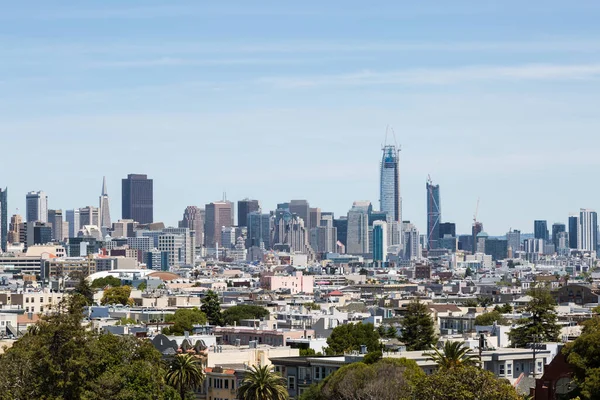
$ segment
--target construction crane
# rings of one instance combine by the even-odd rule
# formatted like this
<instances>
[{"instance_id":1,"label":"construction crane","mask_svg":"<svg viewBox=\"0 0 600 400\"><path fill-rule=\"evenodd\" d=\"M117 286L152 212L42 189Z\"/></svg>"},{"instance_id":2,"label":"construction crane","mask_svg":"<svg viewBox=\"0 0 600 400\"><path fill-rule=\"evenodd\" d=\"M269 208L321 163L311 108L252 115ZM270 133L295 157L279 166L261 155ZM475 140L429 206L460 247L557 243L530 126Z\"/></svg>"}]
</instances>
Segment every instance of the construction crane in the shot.
<instances>
[{"instance_id":1,"label":"construction crane","mask_svg":"<svg viewBox=\"0 0 600 400\"><path fill-rule=\"evenodd\" d=\"M473 221L474 224L477 223L477 218L479 206L480 200L480 199L478 196L476 207L474 214Z\"/></svg>"}]
</instances>

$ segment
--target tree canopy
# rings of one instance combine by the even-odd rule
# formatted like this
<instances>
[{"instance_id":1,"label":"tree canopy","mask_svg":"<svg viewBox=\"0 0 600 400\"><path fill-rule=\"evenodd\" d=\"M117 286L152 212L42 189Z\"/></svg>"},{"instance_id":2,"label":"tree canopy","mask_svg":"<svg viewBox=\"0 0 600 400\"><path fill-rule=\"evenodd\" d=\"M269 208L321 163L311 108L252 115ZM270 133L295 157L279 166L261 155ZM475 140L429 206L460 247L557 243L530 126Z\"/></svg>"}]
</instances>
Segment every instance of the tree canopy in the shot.
<instances>
[{"instance_id":1,"label":"tree canopy","mask_svg":"<svg viewBox=\"0 0 600 400\"><path fill-rule=\"evenodd\" d=\"M79 280L73 291L73 293L81 295L85 301L86 305L92 305L93 303L94 290L83 275L79 279Z\"/></svg>"},{"instance_id":2,"label":"tree canopy","mask_svg":"<svg viewBox=\"0 0 600 400\"><path fill-rule=\"evenodd\" d=\"M487 326L491 325L495 322L502 325L507 323L507 321L498 310L494 310L489 312L482 314L476 317L474 323L479 326Z\"/></svg>"},{"instance_id":3,"label":"tree canopy","mask_svg":"<svg viewBox=\"0 0 600 400\"><path fill-rule=\"evenodd\" d=\"M103 296L101 300L101 304L104 305L120 304L123 305L133 305L133 301L130 297L131 291L131 286L119 286L117 287L111 287L104 290Z\"/></svg>"},{"instance_id":4,"label":"tree canopy","mask_svg":"<svg viewBox=\"0 0 600 400\"><path fill-rule=\"evenodd\" d=\"M422 303L417 299L410 302L407 306L406 312L402 322L401 339L405 344L408 351L426 350L436 343L436 338L433 320L426 305Z\"/></svg>"},{"instance_id":5,"label":"tree canopy","mask_svg":"<svg viewBox=\"0 0 600 400\"><path fill-rule=\"evenodd\" d=\"M398 359L384 358L371 365L359 362L343 366L319 384L313 385L299 398L303 400L326 400L330 399L343 400L364 399L399 400L412 399L418 381L424 378L425 374L415 361L402 358Z\"/></svg>"},{"instance_id":6,"label":"tree canopy","mask_svg":"<svg viewBox=\"0 0 600 400\"><path fill-rule=\"evenodd\" d=\"M250 370L246 372L245 376L238 389L238 398L242 400L287 400L289 397L285 380L282 376L272 371L270 366L252 366Z\"/></svg>"},{"instance_id":7,"label":"tree canopy","mask_svg":"<svg viewBox=\"0 0 600 400\"><path fill-rule=\"evenodd\" d=\"M578 387L584 399L596 400L600 399L600 317L597 316L583 323L584 327L580 336L574 341L567 344L563 350L568 362L572 365L575 370L575 376Z\"/></svg>"},{"instance_id":8,"label":"tree canopy","mask_svg":"<svg viewBox=\"0 0 600 400\"><path fill-rule=\"evenodd\" d=\"M15 400L40 399L71 399L98 400L112 399L123 400L152 399L173 400L179 397L175 390L167 385L164 380L165 372L161 362L161 355L150 343L131 336L118 336L107 334L98 334L88 330L81 323L84 301L81 296L72 296L69 300L62 303L58 313L43 317L36 327L15 342L13 346L0 356L0 398Z\"/></svg>"},{"instance_id":9,"label":"tree canopy","mask_svg":"<svg viewBox=\"0 0 600 400\"><path fill-rule=\"evenodd\" d=\"M93 281L91 285L92 288L103 288L107 286L116 287L121 286L121 280L118 278L112 276L108 276L103 278L98 278Z\"/></svg>"},{"instance_id":10,"label":"tree canopy","mask_svg":"<svg viewBox=\"0 0 600 400\"><path fill-rule=\"evenodd\" d=\"M434 361L440 369L448 369L466 365L474 366L479 364L479 358L469 348L464 345L464 342L452 341L447 341L441 350L436 348L432 350L434 352L428 354L430 360Z\"/></svg>"},{"instance_id":11,"label":"tree canopy","mask_svg":"<svg viewBox=\"0 0 600 400\"><path fill-rule=\"evenodd\" d=\"M325 351L327 355L343 354L347 352L360 350L360 345L366 345L369 352L380 350L379 335L373 324L353 323L349 323L335 327L330 335L327 339L328 346Z\"/></svg>"},{"instance_id":12,"label":"tree canopy","mask_svg":"<svg viewBox=\"0 0 600 400\"><path fill-rule=\"evenodd\" d=\"M255 319L266 318L270 315L267 309L261 306L251 305L238 305L226 309L223 313L223 320L226 325L234 325L234 323L239 324L240 320L247 319Z\"/></svg>"},{"instance_id":13,"label":"tree canopy","mask_svg":"<svg viewBox=\"0 0 600 400\"><path fill-rule=\"evenodd\" d=\"M220 302L217 293L209 289L202 301L201 311L208 317L209 324L217 326L222 326L224 322L223 315L222 315Z\"/></svg>"},{"instance_id":14,"label":"tree canopy","mask_svg":"<svg viewBox=\"0 0 600 400\"><path fill-rule=\"evenodd\" d=\"M185 331L191 332L193 328L193 325L199 325L204 324L208 321L206 315L196 307L189 309L179 309L172 315L168 315L165 321L174 323L171 326L163 329L163 334L179 335L183 335Z\"/></svg>"},{"instance_id":15,"label":"tree canopy","mask_svg":"<svg viewBox=\"0 0 600 400\"><path fill-rule=\"evenodd\" d=\"M449 369L441 370L420 380L417 386L414 398L416 400L454 400L458 399L465 400L520 400L521 398L508 380L496 378L493 373L471 366L457 366L459 367Z\"/></svg>"},{"instance_id":16,"label":"tree canopy","mask_svg":"<svg viewBox=\"0 0 600 400\"><path fill-rule=\"evenodd\" d=\"M528 295L532 298L523 311L532 315L518 321L519 326L512 329L509 333L509 337L513 346L518 347L526 347L533 342L559 342L560 326L556 323L557 317L555 310L556 302L547 288L535 288L528 291Z\"/></svg>"}]
</instances>

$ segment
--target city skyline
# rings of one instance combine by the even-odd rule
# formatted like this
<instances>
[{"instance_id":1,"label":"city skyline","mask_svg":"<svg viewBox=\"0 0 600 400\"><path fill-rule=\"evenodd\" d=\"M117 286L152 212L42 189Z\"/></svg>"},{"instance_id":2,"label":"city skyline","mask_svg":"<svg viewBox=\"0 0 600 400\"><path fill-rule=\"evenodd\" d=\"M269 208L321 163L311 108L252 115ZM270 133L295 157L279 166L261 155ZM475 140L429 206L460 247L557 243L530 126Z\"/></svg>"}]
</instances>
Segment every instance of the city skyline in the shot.
<instances>
[{"instance_id":1,"label":"city skyline","mask_svg":"<svg viewBox=\"0 0 600 400\"><path fill-rule=\"evenodd\" d=\"M99 5L62 1L30 7L12 2L3 9L1 42L5 56L0 104L2 146L14 150L4 153L3 164L18 166L20 171L0 177L0 187L9 187L9 214L24 210L20 195L36 189L48 192L51 208L69 209L97 203L99 177L106 175L111 195L111 217L120 215L118 180L130 172L142 172L155 179L155 219L175 225L186 206L214 202L225 189L231 199L256 198L269 210L283 199L307 198L313 206L344 215L355 200L367 199L378 205L378 162L387 124L394 127L401 152L403 218L412 221L422 233L426 231L426 210L422 187L428 173L443 190L444 220L457 223L457 232L468 232L477 200L481 198L479 216L489 234L502 234L512 228L530 231L532 219L566 223L567 215L582 208L599 209L599 189L588 183L593 169L600 164L594 150L600 143L595 105L599 99L600 52L597 23L600 7L596 2L579 1L577 9L561 2L507 2L494 6L461 1L438 5L434 10L421 5L384 1L376 8L359 1L293 4L232 2L228 7L183 1L167 5L145 2L143 6L111 1ZM102 155L81 174L80 157ZM573 187L587 187L584 191L562 190L566 180ZM24 162L21 149L35 153ZM136 156L113 156L132 151Z\"/></svg>"}]
</instances>

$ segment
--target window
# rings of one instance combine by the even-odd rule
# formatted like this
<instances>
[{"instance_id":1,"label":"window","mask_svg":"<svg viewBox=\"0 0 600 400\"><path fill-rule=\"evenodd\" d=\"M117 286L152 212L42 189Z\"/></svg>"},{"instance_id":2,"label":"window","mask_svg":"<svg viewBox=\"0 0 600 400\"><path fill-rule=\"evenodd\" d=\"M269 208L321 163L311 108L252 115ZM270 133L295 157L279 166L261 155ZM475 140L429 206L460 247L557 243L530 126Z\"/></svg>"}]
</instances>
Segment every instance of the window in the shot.
<instances>
[{"instance_id":1,"label":"window","mask_svg":"<svg viewBox=\"0 0 600 400\"><path fill-rule=\"evenodd\" d=\"M512 362L511 364L510 362L506 364L507 376L512 376Z\"/></svg>"},{"instance_id":2,"label":"window","mask_svg":"<svg viewBox=\"0 0 600 400\"><path fill-rule=\"evenodd\" d=\"M295 390L295 377L293 376L289 376L288 379L288 389L291 390Z\"/></svg>"},{"instance_id":3,"label":"window","mask_svg":"<svg viewBox=\"0 0 600 400\"><path fill-rule=\"evenodd\" d=\"M541 373L542 371L543 363L540 361L538 361L537 364L537 373Z\"/></svg>"},{"instance_id":4,"label":"window","mask_svg":"<svg viewBox=\"0 0 600 400\"><path fill-rule=\"evenodd\" d=\"M320 367L318 366L314 368L314 374L315 380L321 380L325 378L325 367Z\"/></svg>"},{"instance_id":5,"label":"window","mask_svg":"<svg viewBox=\"0 0 600 400\"><path fill-rule=\"evenodd\" d=\"M229 381L230 380L226 379L224 381L224 387L225 389L229 389Z\"/></svg>"},{"instance_id":6,"label":"window","mask_svg":"<svg viewBox=\"0 0 600 400\"><path fill-rule=\"evenodd\" d=\"M499 364L499 376L504 376L505 374L505 367L504 363L500 363L502 364Z\"/></svg>"}]
</instances>

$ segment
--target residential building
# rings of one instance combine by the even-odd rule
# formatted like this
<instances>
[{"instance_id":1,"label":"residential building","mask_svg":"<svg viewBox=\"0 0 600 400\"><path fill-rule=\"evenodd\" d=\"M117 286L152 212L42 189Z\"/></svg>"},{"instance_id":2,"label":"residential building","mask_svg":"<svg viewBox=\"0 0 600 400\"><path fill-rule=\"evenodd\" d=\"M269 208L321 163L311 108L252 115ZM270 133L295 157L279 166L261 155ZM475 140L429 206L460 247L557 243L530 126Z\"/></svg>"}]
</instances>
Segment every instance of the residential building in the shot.
<instances>
[{"instance_id":1,"label":"residential building","mask_svg":"<svg viewBox=\"0 0 600 400\"><path fill-rule=\"evenodd\" d=\"M290 275L265 275L261 276L261 285L264 289L272 291L287 290L293 295L301 293L310 294L314 292L314 275L304 275L300 270Z\"/></svg>"},{"instance_id":2,"label":"residential building","mask_svg":"<svg viewBox=\"0 0 600 400\"><path fill-rule=\"evenodd\" d=\"M380 165L380 211L386 212L390 217L392 221L402 222L402 202L400 186L400 176L399 159L400 149L393 145L386 145L382 149L382 157Z\"/></svg>"},{"instance_id":3,"label":"residential building","mask_svg":"<svg viewBox=\"0 0 600 400\"><path fill-rule=\"evenodd\" d=\"M426 184L427 194L427 225L428 249L434 249L438 248L438 240L440 236L441 210L440 193L439 185L434 185L430 178L429 178Z\"/></svg>"},{"instance_id":4,"label":"residential building","mask_svg":"<svg viewBox=\"0 0 600 400\"><path fill-rule=\"evenodd\" d=\"M122 219L132 219L141 224L149 224L153 222L153 180L148 178L146 174L129 174L126 179L122 179Z\"/></svg>"},{"instance_id":5,"label":"residential building","mask_svg":"<svg viewBox=\"0 0 600 400\"><path fill-rule=\"evenodd\" d=\"M261 210L258 200L253 200L246 198L238 201L238 217L237 226L243 227L248 227L249 225L248 218L248 214L255 212L260 212Z\"/></svg>"},{"instance_id":6,"label":"residential building","mask_svg":"<svg viewBox=\"0 0 600 400\"><path fill-rule=\"evenodd\" d=\"M209 248L215 248L220 239L221 231L222 227L229 227L234 226L234 211L233 203L226 200L213 202L205 206L205 225L204 229L205 239L205 246Z\"/></svg>"},{"instance_id":7,"label":"residential building","mask_svg":"<svg viewBox=\"0 0 600 400\"><path fill-rule=\"evenodd\" d=\"M346 252L350 254L369 254L369 216L372 211L372 204L368 201L355 201L351 209L349 210L347 220L347 237Z\"/></svg>"},{"instance_id":8,"label":"residential building","mask_svg":"<svg viewBox=\"0 0 600 400\"><path fill-rule=\"evenodd\" d=\"M112 226L110 212L110 200L108 195L106 181L106 177L103 177L102 191L99 200L99 226L105 235Z\"/></svg>"},{"instance_id":9,"label":"residential building","mask_svg":"<svg viewBox=\"0 0 600 400\"><path fill-rule=\"evenodd\" d=\"M48 198L46 194L42 191L37 192L33 191L26 194L26 218L27 222L33 222L37 221L42 222L48 222Z\"/></svg>"}]
</instances>

